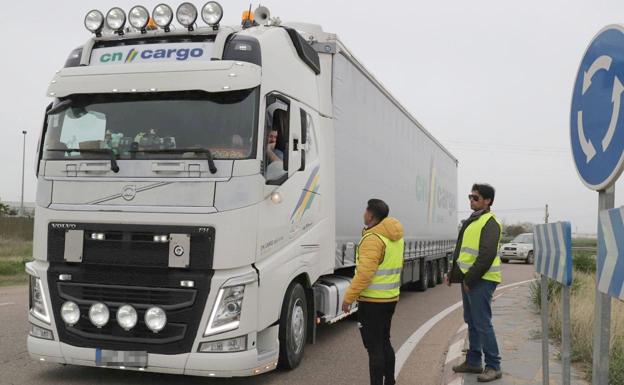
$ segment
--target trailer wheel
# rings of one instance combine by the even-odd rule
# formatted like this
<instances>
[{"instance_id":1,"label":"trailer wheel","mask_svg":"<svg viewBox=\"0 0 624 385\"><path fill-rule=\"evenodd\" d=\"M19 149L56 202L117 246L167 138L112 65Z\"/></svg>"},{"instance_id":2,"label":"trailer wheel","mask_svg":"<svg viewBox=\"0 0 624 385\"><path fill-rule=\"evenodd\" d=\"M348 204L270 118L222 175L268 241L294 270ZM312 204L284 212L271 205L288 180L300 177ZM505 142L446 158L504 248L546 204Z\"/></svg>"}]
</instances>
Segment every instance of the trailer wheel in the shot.
<instances>
[{"instance_id":1,"label":"trailer wheel","mask_svg":"<svg viewBox=\"0 0 624 385\"><path fill-rule=\"evenodd\" d=\"M425 262L424 261L423 266L420 270L419 275L419 280L416 286L417 290L422 292L426 291L429 286L430 271L430 267L429 263Z\"/></svg>"},{"instance_id":2,"label":"trailer wheel","mask_svg":"<svg viewBox=\"0 0 624 385\"><path fill-rule=\"evenodd\" d=\"M297 367L303 358L304 350L307 339L307 323L308 317L307 302L304 289L301 284L296 281L290 284L285 296L281 312L279 327L279 331L280 353L278 362L280 367L286 369L293 369Z\"/></svg>"},{"instance_id":3,"label":"trailer wheel","mask_svg":"<svg viewBox=\"0 0 624 385\"><path fill-rule=\"evenodd\" d=\"M431 261L433 262L429 262L430 267L429 270L430 275L428 280L428 284L430 288L432 288L436 286L436 282L438 271L438 265L436 261Z\"/></svg>"},{"instance_id":4,"label":"trailer wheel","mask_svg":"<svg viewBox=\"0 0 624 385\"><path fill-rule=\"evenodd\" d=\"M437 272L435 282L436 280L436 284L442 284L444 280L444 276L443 265L444 261L445 260L441 259L436 262L437 268Z\"/></svg>"}]
</instances>

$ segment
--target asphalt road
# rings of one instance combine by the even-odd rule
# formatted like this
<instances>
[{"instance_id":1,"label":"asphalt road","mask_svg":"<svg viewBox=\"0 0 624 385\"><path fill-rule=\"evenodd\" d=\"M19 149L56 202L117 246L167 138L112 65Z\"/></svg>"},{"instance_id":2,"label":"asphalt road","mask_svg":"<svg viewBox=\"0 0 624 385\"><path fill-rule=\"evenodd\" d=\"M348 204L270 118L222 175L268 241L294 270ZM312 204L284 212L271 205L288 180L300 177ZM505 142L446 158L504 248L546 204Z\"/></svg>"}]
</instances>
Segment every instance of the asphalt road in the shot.
<instances>
[{"instance_id":1,"label":"asphalt road","mask_svg":"<svg viewBox=\"0 0 624 385\"><path fill-rule=\"evenodd\" d=\"M75 384L201 384L295 384L299 385L314 384L368 384L368 368L367 357L354 320L345 320L334 325L321 328L317 334L317 344L307 346L303 363L294 371L276 371L251 378L219 379L191 377L61 365L31 360L26 351L26 337L28 332L27 311L27 287L0 287L0 384L52 384L56 385ZM450 339L461 323L461 310L457 310L439 323L422 339L406 362L398 378L397 384L439 385L446 350ZM403 290L392 325L392 341L396 351L422 325L439 312L461 300L458 286L448 287L441 285L422 293ZM503 265L504 285L533 278L533 267L517 263Z\"/></svg>"}]
</instances>

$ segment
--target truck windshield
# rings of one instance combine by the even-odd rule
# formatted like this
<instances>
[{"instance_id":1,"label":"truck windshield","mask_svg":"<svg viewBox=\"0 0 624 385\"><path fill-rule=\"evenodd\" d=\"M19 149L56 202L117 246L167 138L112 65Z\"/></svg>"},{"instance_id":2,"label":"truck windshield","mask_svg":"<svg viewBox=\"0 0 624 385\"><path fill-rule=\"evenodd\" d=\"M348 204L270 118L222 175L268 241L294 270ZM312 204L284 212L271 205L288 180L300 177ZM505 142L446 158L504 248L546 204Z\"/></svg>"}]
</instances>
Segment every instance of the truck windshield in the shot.
<instances>
[{"instance_id":1,"label":"truck windshield","mask_svg":"<svg viewBox=\"0 0 624 385\"><path fill-rule=\"evenodd\" d=\"M215 159L245 159L255 157L259 100L259 90L255 88L247 90L211 93L200 91L158 93L72 95L48 117L48 127L45 137L43 158L48 160L110 158L110 153L89 150L111 150L116 159L153 159L206 158L206 151L181 151L181 149L207 148Z\"/></svg>"}]
</instances>

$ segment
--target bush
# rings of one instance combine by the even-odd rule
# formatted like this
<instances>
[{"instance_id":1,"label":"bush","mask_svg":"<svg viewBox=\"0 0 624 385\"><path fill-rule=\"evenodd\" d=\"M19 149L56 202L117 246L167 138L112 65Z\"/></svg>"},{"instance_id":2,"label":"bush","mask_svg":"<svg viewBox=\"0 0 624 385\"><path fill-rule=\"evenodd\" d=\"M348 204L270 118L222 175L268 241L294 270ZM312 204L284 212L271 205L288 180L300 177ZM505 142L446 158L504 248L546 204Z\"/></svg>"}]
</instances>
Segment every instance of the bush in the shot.
<instances>
[{"instance_id":1,"label":"bush","mask_svg":"<svg viewBox=\"0 0 624 385\"><path fill-rule=\"evenodd\" d=\"M596 259L595 252L591 251L581 250L575 250L573 253L573 262L574 270L579 272L592 274L596 272Z\"/></svg>"},{"instance_id":2,"label":"bush","mask_svg":"<svg viewBox=\"0 0 624 385\"><path fill-rule=\"evenodd\" d=\"M530 292L531 300L538 310L542 309L541 308L541 280L538 279L530 284ZM562 285L555 281L549 279L548 282L547 298L549 303L552 303L553 299L554 298L559 296L561 291Z\"/></svg>"},{"instance_id":3,"label":"bush","mask_svg":"<svg viewBox=\"0 0 624 385\"><path fill-rule=\"evenodd\" d=\"M21 260L0 260L0 276L8 276L24 274L25 270L25 263L28 261L25 259Z\"/></svg>"}]
</instances>

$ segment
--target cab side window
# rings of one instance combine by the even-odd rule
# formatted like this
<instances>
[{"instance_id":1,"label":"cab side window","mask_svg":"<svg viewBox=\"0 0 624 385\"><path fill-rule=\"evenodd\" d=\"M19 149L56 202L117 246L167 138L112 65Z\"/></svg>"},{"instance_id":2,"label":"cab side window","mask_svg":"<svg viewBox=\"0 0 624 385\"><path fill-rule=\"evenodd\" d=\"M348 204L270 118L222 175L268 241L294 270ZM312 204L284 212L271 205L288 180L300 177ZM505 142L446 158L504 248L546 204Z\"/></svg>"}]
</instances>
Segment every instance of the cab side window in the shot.
<instances>
[{"instance_id":1,"label":"cab side window","mask_svg":"<svg viewBox=\"0 0 624 385\"><path fill-rule=\"evenodd\" d=\"M318 158L318 147L314 123L312 115L302 108L300 111L301 117L301 141L302 149L304 152L304 164L308 164Z\"/></svg>"},{"instance_id":2,"label":"cab side window","mask_svg":"<svg viewBox=\"0 0 624 385\"><path fill-rule=\"evenodd\" d=\"M264 175L267 181L267 184L280 185L286 181L288 177L289 134L290 108L290 104L288 100L280 96L268 95L267 102L265 125L264 158L263 162L264 168Z\"/></svg>"}]
</instances>

